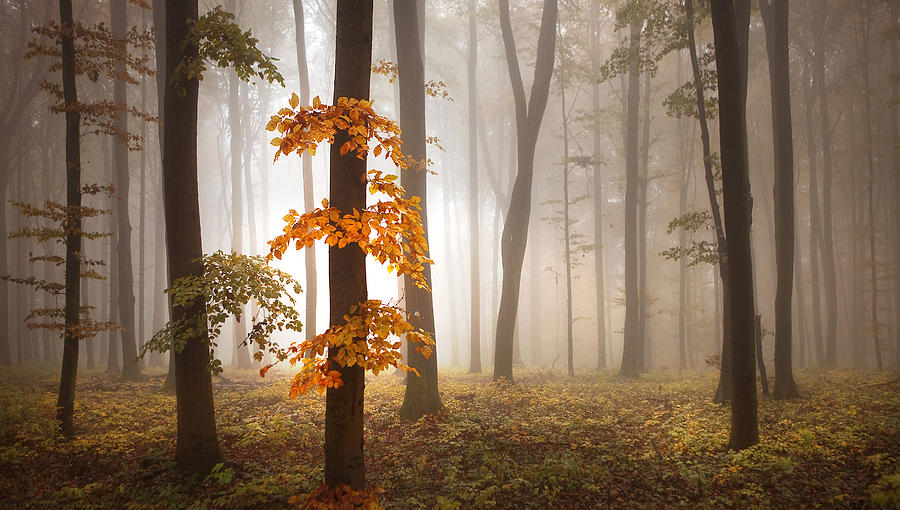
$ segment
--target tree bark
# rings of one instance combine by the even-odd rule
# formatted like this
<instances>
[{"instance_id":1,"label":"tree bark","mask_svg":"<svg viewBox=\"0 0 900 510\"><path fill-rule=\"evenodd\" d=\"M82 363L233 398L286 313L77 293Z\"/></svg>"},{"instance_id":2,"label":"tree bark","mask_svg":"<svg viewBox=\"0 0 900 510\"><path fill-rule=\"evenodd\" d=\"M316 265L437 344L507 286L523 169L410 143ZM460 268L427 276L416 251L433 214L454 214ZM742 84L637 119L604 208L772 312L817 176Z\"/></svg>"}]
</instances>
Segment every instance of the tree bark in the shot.
<instances>
[{"instance_id":1,"label":"tree bark","mask_svg":"<svg viewBox=\"0 0 900 510\"><path fill-rule=\"evenodd\" d=\"M730 0L711 3L711 8L715 47L720 109L719 123L722 160L723 203L728 252L730 290L726 296L732 312L731 329L726 334L732 345L732 411L729 447L740 450L758 443L757 401L754 332L753 273L750 240L752 217L752 203L749 184L746 140L746 73L741 69L746 61L740 42L742 33L748 26L734 3Z\"/></svg>"},{"instance_id":2,"label":"tree bark","mask_svg":"<svg viewBox=\"0 0 900 510\"><path fill-rule=\"evenodd\" d=\"M328 388L326 394L325 453L325 481L331 488L344 483L356 488L365 487L365 473L363 439L363 400L365 384L364 371L360 366L342 367L332 358L336 352L329 351L329 368L339 370L343 385L338 388ZM334 93L334 104L341 97L369 99L371 70L373 1L338 0L336 16L336 47ZM345 323L344 317L351 307L367 300L365 254L355 243L341 249L336 246L329 247L330 326ZM341 157L340 148L349 138L346 131L338 131L331 147L330 199L331 205L341 211L363 210L366 205L366 162L351 153Z\"/></svg>"},{"instance_id":3,"label":"tree bark","mask_svg":"<svg viewBox=\"0 0 900 510\"><path fill-rule=\"evenodd\" d=\"M516 111L517 155L518 171L510 198L510 206L504 224L502 243L503 280L496 332L493 380L504 378L513 381L513 339L518 307L522 268L527 239L531 207L531 198L535 147L548 97L555 53L556 28L558 8L557 0L544 0L536 63L530 99L526 100L510 19L508 0L500 0L500 23Z\"/></svg>"},{"instance_id":4,"label":"tree bark","mask_svg":"<svg viewBox=\"0 0 900 510\"><path fill-rule=\"evenodd\" d=\"M794 228L794 202L793 141L791 119L789 52L788 47L789 23L789 1L761 0L760 7L765 27L769 66L774 148L774 214L777 286L775 300L775 380L773 396L776 400L794 398L799 396L793 376L792 363L792 307L795 235Z\"/></svg>"},{"instance_id":5,"label":"tree bark","mask_svg":"<svg viewBox=\"0 0 900 510\"><path fill-rule=\"evenodd\" d=\"M170 288L181 276L202 276L202 251L198 191L197 158L197 136L199 81L191 78L175 85L171 80L176 66L186 58L198 58L198 47L185 41L189 29L188 20L198 19L198 0L166 0L165 74L164 115L166 122L163 143L163 174L167 252ZM209 371L209 340L206 328L205 304L202 299L185 306L171 306L172 321L195 321L201 326L182 333L183 350L174 353L177 423L176 462L181 469L202 472L207 471L223 459L217 440L211 375ZM183 87L182 95L175 86Z\"/></svg>"}]
</instances>

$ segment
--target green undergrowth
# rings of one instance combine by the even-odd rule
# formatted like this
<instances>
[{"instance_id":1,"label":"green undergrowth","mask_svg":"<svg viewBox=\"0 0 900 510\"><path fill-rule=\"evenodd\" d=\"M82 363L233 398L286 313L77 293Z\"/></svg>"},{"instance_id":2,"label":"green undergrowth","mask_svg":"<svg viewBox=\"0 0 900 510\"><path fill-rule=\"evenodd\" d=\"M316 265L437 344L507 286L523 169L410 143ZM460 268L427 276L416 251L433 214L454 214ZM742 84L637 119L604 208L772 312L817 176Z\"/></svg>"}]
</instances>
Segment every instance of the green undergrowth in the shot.
<instances>
[{"instance_id":1,"label":"green undergrowth","mask_svg":"<svg viewBox=\"0 0 900 510\"><path fill-rule=\"evenodd\" d=\"M717 377L711 373L652 373L634 381L621 381L603 374L585 372L571 378L542 371L522 371L515 385L491 383L488 377L444 371L440 381L445 413L411 423L396 417L403 397L402 378L390 375L370 379L366 391L366 450L368 483L383 489L382 502L387 508L679 508L900 507L900 398L897 384L886 374L840 371L801 371L796 375L803 398L785 402L760 399L760 445L738 453L726 450L730 411L711 402ZM214 380L219 438L228 462L206 477L193 477L174 470L175 397L163 390L163 374L153 374L134 384L95 371L80 376L76 397L76 439L62 442L54 433L56 374L50 370L3 368L0 377L0 508L291 508L322 482L324 398L315 393L288 400L289 374L272 373L263 380L251 373L230 372Z\"/></svg>"}]
</instances>

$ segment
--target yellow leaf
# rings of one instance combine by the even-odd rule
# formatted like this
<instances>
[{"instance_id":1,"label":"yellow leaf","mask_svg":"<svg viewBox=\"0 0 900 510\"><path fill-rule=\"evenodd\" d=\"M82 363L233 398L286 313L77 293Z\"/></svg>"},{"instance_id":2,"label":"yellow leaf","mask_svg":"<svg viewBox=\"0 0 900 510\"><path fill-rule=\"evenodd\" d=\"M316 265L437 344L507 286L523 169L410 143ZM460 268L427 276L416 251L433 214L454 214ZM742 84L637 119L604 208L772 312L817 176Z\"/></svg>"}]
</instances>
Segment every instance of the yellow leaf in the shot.
<instances>
[{"instance_id":1,"label":"yellow leaf","mask_svg":"<svg viewBox=\"0 0 900 510\"><path fill-rule=\"evenodd\" d=\"M299 104L299 98L296 93L292 93L292 95L289 101L289 103L292 108L296 108Z\"/></svg>"},{"instance_id":2,"label":"yellow leaf","mask_svg":"<svg viewBox=\"0 0 900 510\"><path fill-rule=\"evenodd\" d=\"M275 146L277 147L281 145L282 141L282 138L278 137L275 137L270 141L270 145Z\"/></svg>"},{"instance_id":3,"label":"yellow leaf","mask_svg":"<svg viewBox=\"0 0 900 510\"><path fill-rule=\"evenodd\" d=\"M317 95L313 100L313 106L314 108L318 108L321 107L321 101L319 97Z\"/></svg>"},{"instance_id":4,"label":"yellow leaf","mask_svg":"<svg viewBox=\"0 0 900 510\"><path fill-rule=\"evenodd\" d=\"M328 198L323 198L321 203L323 208L327 208L329 207L329 203L327 199Z\"/></svg>"}]
</instances>

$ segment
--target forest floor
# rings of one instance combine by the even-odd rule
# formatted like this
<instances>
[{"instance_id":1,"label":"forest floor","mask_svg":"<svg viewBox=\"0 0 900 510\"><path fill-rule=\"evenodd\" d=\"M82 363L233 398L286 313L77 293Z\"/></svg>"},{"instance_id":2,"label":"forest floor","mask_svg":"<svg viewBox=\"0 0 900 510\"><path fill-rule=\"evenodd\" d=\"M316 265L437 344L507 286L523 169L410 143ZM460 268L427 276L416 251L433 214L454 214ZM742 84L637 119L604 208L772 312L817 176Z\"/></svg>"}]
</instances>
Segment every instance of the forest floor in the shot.
<instances>
[{"instance_id":1,"label":"forest floor","mask_svg":"<svg viewBox=\"0 0 900 510\"><path fill-rule=\"evenodd\" d=\"M370 379L366 392L366 450L368 483L383 489L382 502L387 508L673 508L900 507L900 394L895 374L840 371L799 371L796 376L803 398L783 403L760 398L760 445L741 452L726 451L730 411L710 401L717 381L714 372L652 373L630 383L588 371L571 378L545 371L522 371L515 385L490 383L489 377L442 371L440 382L446 413L412 423L396 417L403 397L402 379L393 375ZM76 394L76 439L62 442L53 435L57 376L51 369L0 369L0 508L290 508L322 482L324 398L316 393L288 399L289 373L272 373L263 380L250 371L215 378L218 433L225 457L231 462L204 479L181 474L172 467L175 439L174 397L164 391L161 373L132 384L99 372L82 372Z\"/></svg>"}]
</instances>

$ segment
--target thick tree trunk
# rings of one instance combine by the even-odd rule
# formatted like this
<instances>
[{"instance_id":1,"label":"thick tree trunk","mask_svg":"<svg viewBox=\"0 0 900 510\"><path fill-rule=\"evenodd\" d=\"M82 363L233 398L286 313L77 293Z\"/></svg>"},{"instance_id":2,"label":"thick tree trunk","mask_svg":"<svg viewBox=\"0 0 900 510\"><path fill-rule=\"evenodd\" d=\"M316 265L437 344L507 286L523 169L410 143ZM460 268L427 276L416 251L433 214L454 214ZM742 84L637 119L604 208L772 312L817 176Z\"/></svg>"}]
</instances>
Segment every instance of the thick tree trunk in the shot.
<instances>
[{"instance_id":1,"label":"thick tree trunk","mask_svg":"<svg viewBox=\"0 0 900 510\"><path fill-rule=\"evenodd\" d=\"M179 93L172 79L176 65L186 58L197 58L198 47L184 42L189 30L188 20L198 19L198 0L166 0L165 75L164 116L166 123L163 145L163 177L168 261L170 286L180 277L203 275L200 260L202 253L198 193L197 156L197 124L199 81L195 79L186 80L176 85L183 88L183 94ZM183 332L177 343L183 343L183 348L174 354L177 420L176 461L180 468L200 472L207 471L223 459L217 440L211 375L209 371L209 343L203 299L186 306L172 306L170 313L173 321L187 320L202 325Z\"/></svg>"},{"instance_id":2,"label":"thick tree trunk","mask_svg":"<svg viewBox=\"0 0 900 510\"><path fill-rule=\"evenodd\" d=\"M722 167L724 217L728 249L729 291L726 296L732 312L731 329L726 332L732 346L732 377L733 381L731 431L729 446L734 449L743 449L758 443L757 398L754 335L753 274L750 240L752 217L752 203L749 184L746 140L746 73L741 69L746 61L740 44L741 34L747 27L744 17L730 0L711 4L715 46L720 109L720 135Z\"/></svg>"},{"instance_id":3,"label":"thick tree trunk","mask_svg":"<svg viewBox=\"0 0 900 510\"><path fill-rule=\"evenodd\" d=\"M624 377L638 377L641 370L642 347L640 343L638 260L638 247L637 240L639 171L638 150L638 121L640 97L640 87L639 83L640 71L639 67L642 21L632 21L630 34L628 87L626 109L625 140L626 183L625 202L625 315L623 351L620 375Z\"/></svg>"},{"instance_id":4,"label":"thick tree trunk","mask_svg":"<svg viewBox=\"0 0 900 510\"><path fill-rule=\"evenodd\" d=\"M774 208L777 287L775 299L775 370L774 399L786 399L799 397L793 376L792 365L792 303L794 272L794 202L793 141L791 120L790 84L788 45L788 0L775 1L761 0L760 5L765 27L769 60L770 90L772 109L775 178L774 183Z\"/></svg>"},{"instance_id":5,"label":"thick tree trunk","mask_svg":"<svg viewBox=\"0 0 900 510\"><path fill-rule=\"evenodd\" d=\"M363 400L365 384L364 371L361 366L343 367L331 358L337 353L329 350L330 368L339 370L343 385L339 388L328 388L326 394L325 453L325 481L331 488L343 483L358 488L365 487L365 471L363 445ZM338 0L336 18L336 43L334 103L341 97L369 99L371 70L373 1ZM349 308L367 300L365 254L356 244L349 244L345 248L329 247L330 325L342 324ZM352 154L341 156L340 148L349 138L345 131L337 132L331 148L330 198L331 205L341 211L363 210L366 205L366 162Z\"/></svg>"},{"instance_id":6,"label":"thick tree trunk","mask_svg":"<svg viewBox=\"0 0 900 510\"><path fill-rule=\"evenodd\" d=\"M73 412L79 350L79 338L76 331L80 318L80 272L81 230L82 220L79 212L81 205L80 122L80 113L74 106L78 101L75 77L75 51L72 31L74 27L71 0L60 0L59 9L62 34L61 42L62 56L62 76L64 103L68 107L65 114L66 122L66 203L69 210L66 221L65 248L65 324L63 357L56 417L63 436L69 438L74 436Z\"/></svg>"},{"instance_id":7,"label":"thick tree trunk","mask_svg":"<svg viewBox=\"0 0 900 510\"><path fill-rule=\"evenodd\" d=\"M556 0L545 0L537 49L537 56L530 100L526 100L510 19L508 0L500 0L500 23L516 111L517 157L518 171L510 198L510 204L504 225L502 244L503 280L496 332L493 380L504 378L513 381L513 339L519 301L521 274L527 239L530 216L535 147L547 101L554 60L558 6Z\"/></svg>"},{"instance_id":8,"label":"thick tree trunk","mask_svg":"<svg viewBox=\"0 0 900 510\"><path fill-rule=\"evenodd\" d=\"M118 257L118 271L116 275L119 321L124 330L119 333L122 346L122 377L127 380L137 380L140 376L140 369L135 342L135 303L131 246L131 237L132 229L130 221L129 204L130 177L128 157L128 148L125 141L117 138L113 141L115 176L117 196L115 212L117 220L116 237ZM111 28L114 36L118 39L117 44L124 45L124 39L127 33L127 0L110 0ZM127 105L126 84L125 80L114 80L114 101L123 105ZM128 132L127 113L122 112L115 119L116 128L123 134ZM125 64L121 61L116 64L116 73L125 74Z\"/></svg>"},{"instance_id":9,"label":"thick tree trunk","mask_svg":"<svg viewBox=\"0 0 900 510\"><path fill-rule=\"evenodd\" d=\"M650 137L650 72L643 73L644 79L643 118L641 122L640 163L640 169L638 207L638 231L639 289L638 322L640 353L640 372L648 371L651 363L651 346L648 335L647 299L647 230L649 171Z\"/></svg>"},{"instance_id":10,"label":"thick tree trunk","mask_svg":"<svg viewBox=\"0 0 900 510\"><path fill-rule=\"evenodd\" d=\"M306 249L304 254L305 258L305 309L304 326L306 330L306 339L310 340L315 337L317 330L316 318L317 292L318 288L317 284L316 257L314 249ZM306 105L311 104L308 64L305 39L305 21L302 0L293 0L293 4L295 19L296 44L300 85L300 103ZM302 163L302 189L304 210L309 211L315 209L312 165L312 155L305 151L301 157Z\"/></svg>"},{"instance_id":11,"label":"thick tree trunk","mask_svg":"<svg viewBox=\"0 0 900 510\"><path fill-rule=\"evenodd\" d=\"M816 98L812 87L805 86L806 91L805 112L809 181L810 236L809 247L811 294L813 310L812 312L814 341L817 366L823 366L825 361L825 352L822 325L821 309L819 259L819 248L821 244L822 228L820 216L821 210L819 201L816 141L815 126L813 120L813 109L815 105Z\"/></svg>"},{"instance_id":12,"label":"thick tree trunk","mask_svg":"<svg viewBox=\"0 0 900 510\"><path fill-rule=\"evenodd\" d=\"M395 0L393 8L395 20L400 92L400 126L402 133L404 154L415 162L409 168L401 173L401 182L408 195L421 197L421 216L426 242L428 238L427 215L427 171L425 167L426 147L424 60L423 50L424 41L419 39L419 9L424 9L424 3L417 0ZM427 359L413 347L407 345L407 357L409 366L416 369L420 375L408 372L406 376L406 388L400 416L406 419L417 419L425 415L437 413L443 407L438 389L437 368L437 347ZM435 339L434 309L431 291L417 287L411 278L403 278L407 313L411 316L413 325L424 330ZM426 264L423 269L423 277L430 288L432 283L430 265Z\"/></svg>"}]
</instances>

